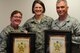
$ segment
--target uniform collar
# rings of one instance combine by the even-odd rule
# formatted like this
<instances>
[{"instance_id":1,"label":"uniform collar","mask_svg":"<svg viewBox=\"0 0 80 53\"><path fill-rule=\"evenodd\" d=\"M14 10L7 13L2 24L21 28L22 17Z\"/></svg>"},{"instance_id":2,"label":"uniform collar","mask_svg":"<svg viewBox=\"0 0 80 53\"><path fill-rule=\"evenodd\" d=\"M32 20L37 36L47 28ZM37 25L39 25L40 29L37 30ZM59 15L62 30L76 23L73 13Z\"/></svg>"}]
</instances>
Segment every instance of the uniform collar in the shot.
<instances>
[{"instance_id":1,"label":"uniform collar","mask_svg":"<svg viewBox=\"0 0 80 53\"><path fill-rule=\"evenodd\" d=\"M38 22L35 18L35 17L34 15L30 21L32 23L38 23ZM46 22L47 20L45 15L44 14L41 20L41 22Z\"/></svg>"},{"instance_id":2,"label":"uniform collar","mask_svg":"<svg viewBox=\"0 0 80 53\"><path fill-rule=\"evenodd\" d=\"M70 16L68 14L67 17L63 22L65 23L62 25L62 27L66 25L66 24L70 22ZM59 26L60 21L58 20L60 19L56 19L55 21L55 25Z\"/></svg>"}]
</instances>

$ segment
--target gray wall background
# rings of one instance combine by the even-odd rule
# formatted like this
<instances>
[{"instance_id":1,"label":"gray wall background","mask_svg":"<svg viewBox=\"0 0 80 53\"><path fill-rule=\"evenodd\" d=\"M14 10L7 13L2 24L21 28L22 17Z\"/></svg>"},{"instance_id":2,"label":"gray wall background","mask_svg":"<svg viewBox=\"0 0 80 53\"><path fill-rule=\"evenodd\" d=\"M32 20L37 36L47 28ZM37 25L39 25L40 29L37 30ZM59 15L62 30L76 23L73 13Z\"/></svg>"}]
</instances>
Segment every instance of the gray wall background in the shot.
<instances>
[{"instance_id":1,"label":"gray wall background","mask_svg":"<svg viewBox=\"0 0 80 53\"><path fill-rule=\"evenodd\" d=\"M33 16L32 11L32 4L34 0L0 0L0 33L4 27L5 28L7 25L11 24L10 23L10 15L12 11L16 10L20 10L23 14L23 19L20 25L21 27L23 25L25 21ZM58 0L41 0L44 2L46 9L45 15L47 15L53 18L53 19L57 19L58 17L57 13L56 12L56 1ZM68 2L69 7L69 11L68 11L70 15L74 17L80 21L79 17L80 19L80 5L79 7L80 3L80 0L67 0Z\"/></svg>"}]
</instances>

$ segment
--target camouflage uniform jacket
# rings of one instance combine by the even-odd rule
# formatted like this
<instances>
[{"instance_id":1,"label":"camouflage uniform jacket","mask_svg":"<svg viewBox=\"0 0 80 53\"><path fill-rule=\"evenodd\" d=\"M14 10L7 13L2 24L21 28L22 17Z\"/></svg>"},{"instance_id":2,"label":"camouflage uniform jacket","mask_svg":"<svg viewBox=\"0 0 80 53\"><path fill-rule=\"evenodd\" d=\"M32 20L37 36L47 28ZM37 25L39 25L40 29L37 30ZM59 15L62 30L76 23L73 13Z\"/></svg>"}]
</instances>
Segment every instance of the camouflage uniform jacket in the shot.
<instances>
[{"instance_id":1,"label":"camouflage uniform jacket","mask_svg":"<svg viewBox=\"0 0 80 53\"><path fill-rule=\"evenodd\" d=\"M53 22L51 28L54 30L61 30L66 31L70 31L75 35L73 36L78 35L80 34L80 25L78 21L79 20L74 19L76 18L71 17L68 15L66 20L65 20L61 22L57 19L54 21ZM73 40L72 38L72 42L75 42Z\"/></svg>"},{"instance_id":2,"label":"camouflage uniform jacket","mask_svg":"<svg viewBox=\"0 0 80 53\"><path fill-rule=\"evenodd\" d=\"M44 53L44 41L45 39L44 34L44 30L46 30L50 29L53 19L49 17L44 15L39 23L35 18L35 16L34 16L25 22L23 26L24 27L31 32L37 33L36 34L36 42L35 40L36 53Z\"/></svg>"},{"instance_id":3,"label":"camouflage uniform jacket","mask_svg":"<svg viewBox=\"0 0 80 53\"><path fill-rule=\"evenodd\" d=\"M19 27L18 30L16 30L12 27L10 26L12 25L8 25L7 27L2 30L0 36L2 39L1 43L0 44L0 53L8 53L6 52L6 48L7 44L6 46L7 35L10 33L8 32L23 32L23 28Z\"/></svg>"}]
</instances>

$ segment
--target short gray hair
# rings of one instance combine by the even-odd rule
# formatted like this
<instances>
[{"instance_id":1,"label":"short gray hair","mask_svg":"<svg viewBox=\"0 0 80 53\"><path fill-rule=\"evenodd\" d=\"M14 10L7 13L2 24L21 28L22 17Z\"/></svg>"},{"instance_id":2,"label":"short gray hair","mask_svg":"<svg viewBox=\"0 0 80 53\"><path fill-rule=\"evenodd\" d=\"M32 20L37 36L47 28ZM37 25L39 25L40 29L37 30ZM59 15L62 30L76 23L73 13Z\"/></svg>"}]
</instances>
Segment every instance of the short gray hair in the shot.
<instances>
[{"instance_id":1,"label":"short gray hair","mask_svg":"<svg viewBox=\"0 0 80 53\"><path fill-rule=\"evenodd\" d=\"M65 0L57 0L57 3L60 3L58 2L64 1L66 4L67 6L67 1Z\"/></svg>"}]
</instances>

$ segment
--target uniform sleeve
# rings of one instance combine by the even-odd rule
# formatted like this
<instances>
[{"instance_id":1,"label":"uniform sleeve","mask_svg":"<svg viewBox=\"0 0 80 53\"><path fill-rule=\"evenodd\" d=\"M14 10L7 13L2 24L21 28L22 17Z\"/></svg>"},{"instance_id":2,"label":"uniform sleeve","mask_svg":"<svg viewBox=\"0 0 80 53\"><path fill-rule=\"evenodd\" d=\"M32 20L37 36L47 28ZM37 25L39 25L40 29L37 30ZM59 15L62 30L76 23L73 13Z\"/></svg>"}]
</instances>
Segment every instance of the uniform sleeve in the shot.
<instances>
[{"instance_id":1,"label":"uniform sleeve","mask_svg":"<svg viewBox=\"0 0 80 53\"><path fill-rule=\"evenodd\" d=\"M76 19L73 23L73 34L76 35L72 37L73 44L75 42L76 43L80 43L80 24Z\"/></svg>"},{"instance_id":2,"label":"uniform sleeve","mask_svg":"<svg viewBox=\"0 0 80 53\"><path fill-rule=\"evenodd\" d=\"M0 34L0 53L6 53L6 45L7 47L6 39L4 39L3 35Z\"/></svg>"},{"instance_id":3,"label":"uniform sleeve","mask_svg":"<svg viewBox=\"0 0 80 53\"><path fill-rule=\"evenodd\" d=\"M54 21L53 18L51 18L48 23L49 28L51 29L52 23Z\"/></svg>"},{"instance_id":4,"label":"uniform sleeve","mask_svg":"<svg viewBox=\"0 0 80 53\"><path fill-rule=\"evenodd\" d=\"M25 22L22 27L28 31L29 32L30 31L30 27L28 22Z\"/></svg>"},{"instance_id":5,"label":"uniform sleeve","mask_svg":"<svg viewBox=\"0 0 80 53\"><path fill-rule=\"evenodd\" d=\"M8 30L7 29L3 29L0 34L0 40L1 38L0 45L0 53L6 53L6 49L7 45L6 40L7 40Z\"/></svg>"},{"instance_id":6,"label":"uniform sleeve","mask_svg":"<svg viewBox=\"0 0 80 53\"><path fill-rule=\"evenodd\" d=\"M74 27L73 31L74 29L74 34L76 35L80 35L80 22L79 24L78 20L75 20L73 24L73 29Z\"/></svg>"}]
</instances>

